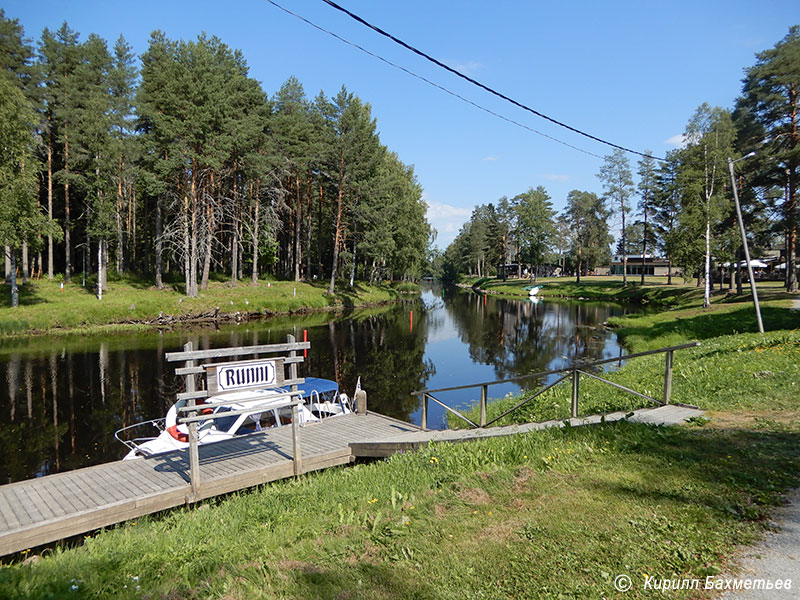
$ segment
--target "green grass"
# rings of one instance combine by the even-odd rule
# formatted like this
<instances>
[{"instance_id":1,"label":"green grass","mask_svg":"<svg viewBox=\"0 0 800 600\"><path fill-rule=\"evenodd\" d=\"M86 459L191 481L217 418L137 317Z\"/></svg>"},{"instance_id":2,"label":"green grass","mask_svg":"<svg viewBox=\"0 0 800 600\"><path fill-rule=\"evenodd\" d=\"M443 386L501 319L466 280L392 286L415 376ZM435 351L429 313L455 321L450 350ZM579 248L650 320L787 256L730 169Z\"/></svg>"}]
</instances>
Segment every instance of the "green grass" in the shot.
<instances>
[{"instance_id":1,"label":"green grass","mask_svg":"<svg viewBox=\"0 0 800 600\"><path fill-rule=\"evenodd\" d=\"M211 281L207 290L201 291L198 298L186 298L177 286L159 290L133 278L110 282L102 300L98 300L92 287L82 287L77 279L61 290L59 281L40 281L20 286L20 307L11 309L8 285L0 285L0 336L23 335L34 333L83 332L114 324L114 330L133 328L154 323L160 315L182 319L200 315L211 315L218 308L221 315L246 315L267 316L308 311L336 309L384 303L397 299L400 291L388 285L368 285L359 283L352 290L344 286L337 289L335 295L327 296L327 284L263 280L254 285L249 282L240 282L236 287L222 281Z\"/></svg>"},{"instance_id":2,"label":"green grass","mask_svg":"<svg viewBox=\"0 0 800 600\"><path fill-rule=\"evenodd\" d=\"M435 446L383 462L340 468L203 503L193 510L175 510L103 531L74 548L60 546L24 564L25 553L0 569L0 596L19 599L58 598L223 598L227 599L294 598L404 599L409 598L615 598L613 578L627 573L635 584L625 598L651 597L642 588L645 574L661 578L685 576L701 578L725 571L736 543L752 541L765 529L767 512L781 501L781 493L799 483L800 433L797 428L765 429L660 428L623 423L615 425L557 430L465 444ZM687 598L681 591L670 598Z\"/></svg>"},{"instance_id":3,"label":"green grass","mask_svg":"<svg viewBox=\"0 0 800 600\"><path fill-rule=\"evenodd\" d=\"M776 413L797 413L800 409L800 330L782 330L763 334L739 334L706 339L699 348L674 352L672 402L692 404L711 411L766 411ZM588 415L653 406L645 400L584 376L580 384L579 415ZM664 354L635 358L620 369L605 376L610 380L657 399L663 397ZM570 414L571 394L570 380L566 380L496 423L500 425L567 418ZM521 397L511 396L489 402L487 409L488 421L504 412L534 392L526 392ZM450 421L451 427L465 426L465 422L453 416ZM465 415L474 420L479 417L476 407Z\"/></svg>"},{"instance_id":4,"label":"green grass","mask_svg":"<svg viewBox=\"0 0 800 600\"><path fill-rule=\"evenodd\" d=\"M684 284L680 278L673 278L673 284L668 285L666 277L645 277L645 286L639 285L639 278L630 277L628 285L623 288L621 276L582 276L580 285L572 278L540 278L534 283L527 279L509 279L505 282L500 279L488 278L471 278L464 281L464 285L470 285L479 290L502 295L528 297L528 291L523 289L532 285L542 286L537 295L544 298L552 297L638 303L660 308L671 308L702 305L703 289L693 284ZM792 296L783 292L781 282L764 281L758 283L759 293L771 298L788 298ZM750 301L749 289L745 286L747 293L742 296L731 296L727 288L712 291L712 302L726 301Z\"/></svg>"}]
</instances>

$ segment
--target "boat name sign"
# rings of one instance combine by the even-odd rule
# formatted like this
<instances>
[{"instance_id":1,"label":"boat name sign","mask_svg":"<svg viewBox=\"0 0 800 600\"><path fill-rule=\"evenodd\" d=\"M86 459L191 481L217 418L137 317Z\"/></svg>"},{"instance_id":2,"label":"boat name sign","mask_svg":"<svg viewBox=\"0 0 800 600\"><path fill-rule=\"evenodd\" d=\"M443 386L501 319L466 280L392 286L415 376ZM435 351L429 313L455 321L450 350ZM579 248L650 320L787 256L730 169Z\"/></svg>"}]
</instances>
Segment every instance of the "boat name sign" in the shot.
<instances>
[{"instance_id":1,"label":"boat name sign","mask_svg":"<svg viewBox=\"0 0 800 600\"><path fill-rule=\"evenodd\" d=\"M210 392L236 390L250 388L263 388L276 386L282 383L283 361L278 359L266 360L247 361L239 363L233 363L211 367L207 370L208 388Z\"/></svg>"}]
</instances>

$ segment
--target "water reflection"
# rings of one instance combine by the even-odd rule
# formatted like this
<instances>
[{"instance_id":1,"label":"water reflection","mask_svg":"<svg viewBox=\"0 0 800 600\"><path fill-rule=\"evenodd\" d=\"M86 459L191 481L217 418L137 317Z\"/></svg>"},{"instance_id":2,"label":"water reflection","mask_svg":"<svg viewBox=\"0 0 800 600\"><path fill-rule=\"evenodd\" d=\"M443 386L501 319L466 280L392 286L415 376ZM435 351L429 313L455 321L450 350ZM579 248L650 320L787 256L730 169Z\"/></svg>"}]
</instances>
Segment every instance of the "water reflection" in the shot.
<instances>
[{"instance_id":1,"label":"water reflection","mask_svg":"<svg viewBox=\"0 0 800 600\"><path fill-rule=\"evenodd\" d=\"M345 317L322 314L209 329L105 337L83 336L4 340L0 346L0 369L4 372L6 385L0 388L0 482L9 482L119 459L126 450L113 439L113 432L124 426L164 415L182 385L164 359L164 353L178 350L189 340L199 349L284 342L288 333L302 340L305 329L312 347L301 374L336 379L344 390L351 394L359 376L369 395L370 408L396 418L420 422L418 399L410 394L414 390L494 380L560 367L576 356L588 359L614 357L619 350L614 334L601 326L610 315L625 312L625 307L603 304L540 302L501 299L465 292L428 288L420 299L408 300L386 308L354 313ZM462 407L476 400L476 394L462 393L441 397L453 406ZM494 398L519 389L511 384L490 388ZM432 409L428 419L431 426L441 423L445 415Z\"/></svg>"}]
</instances>

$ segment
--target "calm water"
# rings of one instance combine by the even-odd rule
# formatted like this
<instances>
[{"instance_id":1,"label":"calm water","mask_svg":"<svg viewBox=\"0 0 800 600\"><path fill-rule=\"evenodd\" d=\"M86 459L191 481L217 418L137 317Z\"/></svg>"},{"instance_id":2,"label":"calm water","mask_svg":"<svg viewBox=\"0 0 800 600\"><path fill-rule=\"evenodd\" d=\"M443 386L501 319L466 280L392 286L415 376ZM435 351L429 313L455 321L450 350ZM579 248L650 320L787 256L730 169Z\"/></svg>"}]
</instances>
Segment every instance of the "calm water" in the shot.
<instances>
[{"instance_id":1,"label":"calm water","mask_svg":"<svg viewBox=\"0 0 800 600\"><path fill-rule=\"evenodd\" d=\"M576 356L589 359L619 356L620 349L613 332L601 326L607 318L636 309L610 304L493 299L465 291L428 287L420 297L385 308L343 316L320 315L264 321L220 328L104 337L57 337L0 342L0 368L6 383L0 387L0 484L119 459L126 449L112 437L115 430L136 422L164 416L182 385L163 358L165 352L177 350L190 339L197 349L285 342L288 333L302 340L305 329L312 347L300 374L335 379L351 396L359 375L368 394L370 409L404 420L420 423L420 406L412 391L494 380L562 367ZM477 401L479 390L436 394L440 400L461 409ZM515 384L491 386L488 393L493 399L520 389ZM444 425L444 409L430 406L429 427Z\"/></svg>"}]
</instances>

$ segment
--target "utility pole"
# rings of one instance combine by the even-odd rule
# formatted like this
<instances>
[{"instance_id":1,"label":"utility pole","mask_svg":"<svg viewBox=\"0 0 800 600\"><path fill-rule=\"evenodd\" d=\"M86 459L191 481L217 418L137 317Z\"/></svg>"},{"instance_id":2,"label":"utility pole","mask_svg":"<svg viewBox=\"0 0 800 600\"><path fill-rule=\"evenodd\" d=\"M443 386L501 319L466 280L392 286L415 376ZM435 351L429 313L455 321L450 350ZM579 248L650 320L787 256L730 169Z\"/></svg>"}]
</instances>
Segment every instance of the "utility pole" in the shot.
<instances>
[{"instance_id":1,"label":"utility pole","mask_svg":"<svg viewBox=\"0 0 800 600\"><path fill-rule=\"evenodd\" d=\"M734 161L730 158L727 159L730 173L735 204L737 219L742 241L747 269L752 293L758 328L760 333L764 333L764 330L760 308L750 257L748 245L746 237L735 178L733 165L737 162L755 155L755 152L751 152L743 157Z\"/></svg>"}]
</instances>

